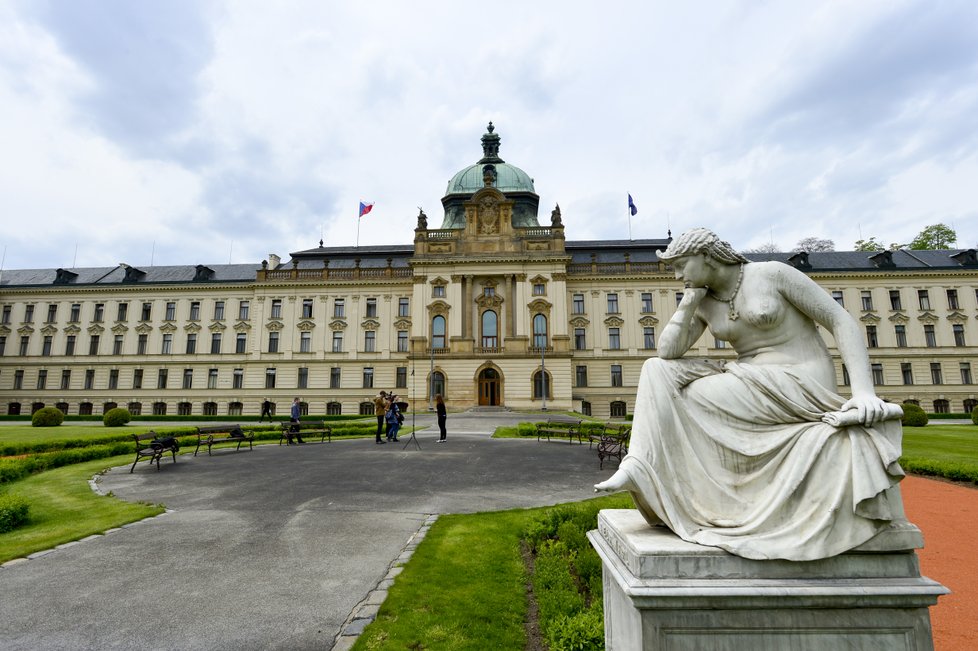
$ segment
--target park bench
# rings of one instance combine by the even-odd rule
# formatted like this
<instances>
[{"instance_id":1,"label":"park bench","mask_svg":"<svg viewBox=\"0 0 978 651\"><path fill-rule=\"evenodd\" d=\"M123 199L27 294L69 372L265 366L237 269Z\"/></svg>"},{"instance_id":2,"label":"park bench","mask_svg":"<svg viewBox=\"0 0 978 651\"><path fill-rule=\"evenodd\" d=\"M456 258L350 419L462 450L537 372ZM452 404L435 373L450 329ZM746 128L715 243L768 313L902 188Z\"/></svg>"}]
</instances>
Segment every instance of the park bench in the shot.
<instances>
[{"instance_id":1,"label":"park bench","mask_svg":"<svg viewBox=\"0 0 978 651\"><path fill-rule=\"evenodd\" d=\"M326 424L325 421L303 421L298 423L288 422L281 423L281 428L279 446L286 440L291 441L292 436L296 436L294 428L298 427L298 433L302 438L307 439L311 436L320 436L320 442L331 441L332 427Z\"/></svg>"},{"instance_id":2,"label":"park bench","mask_svg":"<svg viewBox=\"0 0 978 651\"><path fill-rule=\"evenodd\" d=\"M159 472L160 461L163 455L167 452L172 452L174 464L176 460L176 452L179 446L175 438L170 436L161 438L153 431L142 434L132 434L134 440L136 445L136 457L130 471L131 474L139 460L144 458L148 459L151 465L155 460Z\"/></svg>"},{"instance_id":3,"label":"park bench","mask_svg":"<svg viewBox=\"0 0 978 651\"><path fill-rule=\"evenodd\" d=\"M541 437L545 437L549 443L551 437L562 438L566 436L569 443L573 443L574 438L577 438L579 444L583 443L580 433L581 420L558 416L549 418L545 423L536 423L537 440L540 441Z\"/></svg>"},{"instance_id":4,"label":"park bench","mask_svg":"<svg viewBox=\"0 0 978 651\"><path fill-rule=\"evenodd\" d=\"M589 435L589 448L596 443L599 460L599 467L603 470L603 461L607 458L616 457L620 463L623 457L628 451L628 444L632 426L625 424L618 425L606 424L602 430Z\"/></svg>"},{"instance_id":5,"label":"park bench","mask_svg":"<svg viewBox=\"0 0 978 651\"><path fill-rule=\"evenodd\" d=\"M208 454L211 455L211 449L213 445L226 442L237 443L236 450L240 450L242 443L248 442L249 449L253 449L254 432L244 432L239 425L222 425L224 426L197 427L197 446L194 453L195 457L201 446L206 445L208 450Z\"/></svg>"}]
</instances>

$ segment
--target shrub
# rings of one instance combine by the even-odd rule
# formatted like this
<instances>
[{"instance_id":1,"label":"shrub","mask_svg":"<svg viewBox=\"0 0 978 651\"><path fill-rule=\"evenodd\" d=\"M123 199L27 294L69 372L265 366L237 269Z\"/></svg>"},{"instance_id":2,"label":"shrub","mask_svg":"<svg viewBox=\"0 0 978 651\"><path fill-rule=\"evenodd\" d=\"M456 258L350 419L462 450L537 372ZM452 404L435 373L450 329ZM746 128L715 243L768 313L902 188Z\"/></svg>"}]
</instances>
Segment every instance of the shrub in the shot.
<instances>
[{"instance_id":1,"label":"shrub","mask_svg":"<svg viewBox=\"0 0 978 651\"><path fill-rule=\"evenodd\" d=\"M971 419L974 424L978 425L978 407L976 407L972 410L971 415Z\"/></svg>"},{"instance_id":2,"label":"shrub","mask_svg":"<svg viewBox=\"0 0 978 651\"><path fill-rule=\"evenodd\" d=\"M903 426L918 427L922 427L928 424L928 416L920 406L908 403L902 405L904 414L902 420Z\"/></svg>"},{"instance_id":3,"label":"shrub","mask_svg":"<svg viewBox=\"0 0 978 651\"><path fill-rule=\"evenodd\" d=\"M0 496L0 533L5 533L10 531L26 522L28 518L29 504L26 500L20 497L5 494Z\"/></svg>"},{"instance_id":4,"label":"shrub","mask_svg":"<svg viewBox=\"0 0 978 651\"><path fill-rule=\"evenodd\" d=\"M33 414L32 419L32 427L53 427L60 426L64 420L64 414L58 409L54 407L43 407Z\"/></svg>"},{"instance_id":5,"label":"shrub","mask_svg":"<svg viewBox=\"0 0 978 651\"><path fill-rule=\"evenodd\" d=\"M595 606L577 613L572 616L558 616L555 622L551 625L548 640L551 651L599 651L605 649L604 642L603 611Z\"/></svg>"},{"instance_id":6,"label":"shrub","mask_svg":"<svg viewBox=\"0 0 978 651\"><path fill-rule=\"evenodd\" d=\"M107 427L120 427L131 421L131 414L126 408L117 407L106 412L103 418L103 424Z\"/></svg>"}]
</instances>

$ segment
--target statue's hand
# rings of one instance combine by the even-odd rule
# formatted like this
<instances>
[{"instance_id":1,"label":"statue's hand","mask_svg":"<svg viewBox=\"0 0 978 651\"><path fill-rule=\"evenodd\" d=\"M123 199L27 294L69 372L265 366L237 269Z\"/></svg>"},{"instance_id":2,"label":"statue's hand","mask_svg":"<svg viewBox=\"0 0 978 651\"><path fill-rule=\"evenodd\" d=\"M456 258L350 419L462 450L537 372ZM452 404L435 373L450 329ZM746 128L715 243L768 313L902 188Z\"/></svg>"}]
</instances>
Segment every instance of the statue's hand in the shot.
<instances>
[{"instance_id":1,"label":"statue's hand","mask_svg":"<svg viewBox=\"0 0 978 651\"><path fill-rule=\"evenodd\" d=\"M843 404L841 411L856 410L858 414L858 422L868 427L883 420L885 409L885 402L873 394L868 396L855 396Z\"/></svg>"},{"instance_id":2,"label":"statue's hand","mask_svg":"<svg viewBox=\"0 0 978 651\"><path fill-rule=\"evenodd\" d=\"M700 304L707 295L709 290L704 287L696 287L686 286L684 290L683 296L678 307L695 307Z\"/></svg>"}]
</instances>

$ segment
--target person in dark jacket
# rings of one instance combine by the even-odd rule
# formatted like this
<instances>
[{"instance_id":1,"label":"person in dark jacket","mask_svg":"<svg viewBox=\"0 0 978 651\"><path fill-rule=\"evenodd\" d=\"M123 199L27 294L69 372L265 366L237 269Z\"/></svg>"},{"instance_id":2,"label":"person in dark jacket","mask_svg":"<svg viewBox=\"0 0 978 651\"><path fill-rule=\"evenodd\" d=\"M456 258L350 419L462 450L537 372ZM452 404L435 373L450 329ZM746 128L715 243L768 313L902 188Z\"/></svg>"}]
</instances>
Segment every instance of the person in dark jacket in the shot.
<instances>
[{"instance_id":1,"label":"person in dark jacket","mask_svg":"<svg viewBox=\"0 0 978 651\"><path fill-rule=\"evenodd\" d=\"M290 417L290 427L288 433L288 439L287 444L291 445L293 442L293 437L296 438L299 444L303 444L304 442L301 437L299 421L300 415L300 401L297 396L292 403Z\"/></svg>"},{"instance_id":2,"label":"person in dark jacket","mask_svg":"<svg viewBox=\"0 0 978 651\"><path fill-rule=\"evenodd\" d=\"M447 434L446 431L447 411L442 394L436 394L435 398L437 418L438 425L440 432L440 439L436 442L445 442Z\"/></svg>"},{"instance_id":3,"label":"person in dark jacket","mask_svg":"<svg viewBox=\"0 0 978 651\"><path fill-rule=\"evenodd\" d=\"M261 407L261 413L260 417L259 422L262 422L266 415L268 416L269 422L272 422L272 404L268 398L264 398Z\"/></svg>"}]
</instances>

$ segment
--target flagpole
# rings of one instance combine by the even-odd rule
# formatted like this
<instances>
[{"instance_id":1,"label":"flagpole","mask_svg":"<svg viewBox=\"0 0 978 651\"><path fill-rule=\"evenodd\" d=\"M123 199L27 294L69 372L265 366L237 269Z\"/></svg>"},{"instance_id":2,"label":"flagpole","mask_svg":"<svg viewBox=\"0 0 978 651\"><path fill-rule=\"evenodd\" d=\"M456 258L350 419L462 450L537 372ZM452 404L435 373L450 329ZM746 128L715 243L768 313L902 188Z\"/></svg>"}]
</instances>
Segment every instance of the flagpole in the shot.
<instances>
[{"instance_id":1,"label":"flagpole","mask_svg":"<svg viewBox=\"0 0 978 651\"><path fill-rule=\"evenodd\" d=\"M359 238L360 223L362 216L363 215L358 215L357 227L356 240L355 248L358 248Z\"/></svg>"},{"instance_id":2,"label":"flagpole","mask_svg":"<svg viewBox=\"0 0 978 651\"><path fill-rule=\"evenodd\" d=\"M629 241L633 241L632 236L631 222L632 210L631 211L632 206L630 192L628 195L630 200L626 208L628 215L628 223L629 237Z\"/></svg>"}]
</instances>

